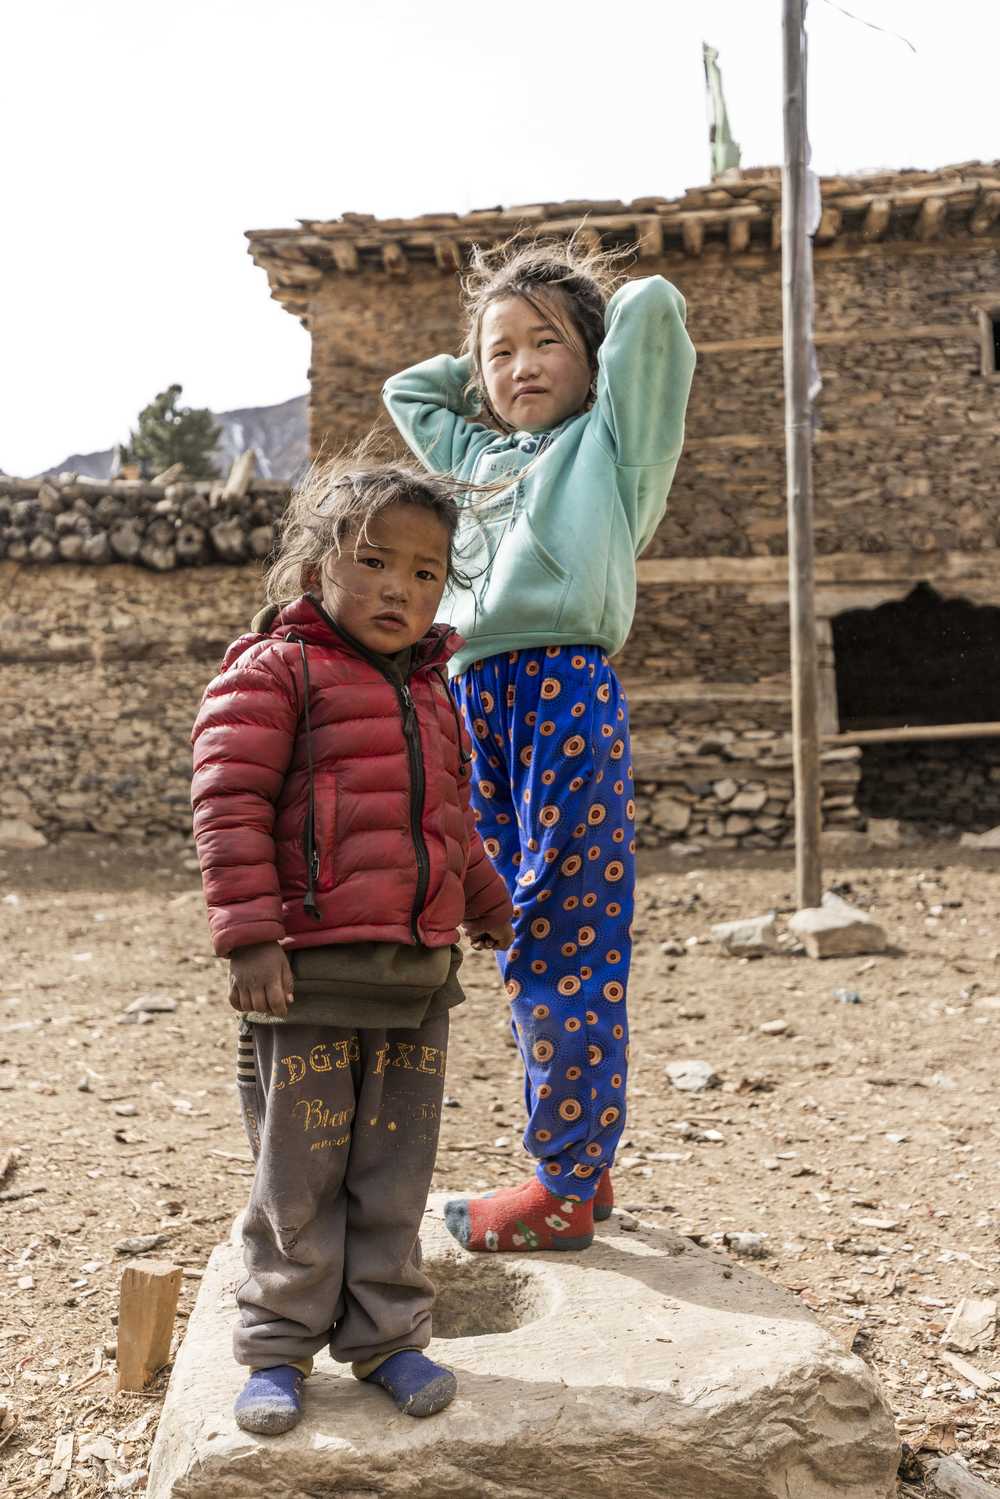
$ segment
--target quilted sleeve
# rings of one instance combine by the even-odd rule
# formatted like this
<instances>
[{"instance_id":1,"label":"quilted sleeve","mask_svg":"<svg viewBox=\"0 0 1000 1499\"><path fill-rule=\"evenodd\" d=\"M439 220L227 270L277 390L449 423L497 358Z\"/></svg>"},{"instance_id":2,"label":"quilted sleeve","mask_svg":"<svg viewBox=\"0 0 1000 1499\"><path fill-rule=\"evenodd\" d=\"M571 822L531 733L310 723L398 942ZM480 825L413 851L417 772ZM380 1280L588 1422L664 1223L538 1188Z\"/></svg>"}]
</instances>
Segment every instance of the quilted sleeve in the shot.
<instances>
[{"instance_id":1,"label":"quilted sleeve","mask_svg":"<svg viewBox=\"0 0 1000 1499\"><path fill-rule=\"evenodd\" d=\"M215 953L223 957L242 946L285 938L274 836L275 807L293 753L299 715L299 690L294 675L275 650L268 647L249 653L214 679L206 690L193 728L194 768L192 788L193 825Z\"/></svg>"}]
</instances>

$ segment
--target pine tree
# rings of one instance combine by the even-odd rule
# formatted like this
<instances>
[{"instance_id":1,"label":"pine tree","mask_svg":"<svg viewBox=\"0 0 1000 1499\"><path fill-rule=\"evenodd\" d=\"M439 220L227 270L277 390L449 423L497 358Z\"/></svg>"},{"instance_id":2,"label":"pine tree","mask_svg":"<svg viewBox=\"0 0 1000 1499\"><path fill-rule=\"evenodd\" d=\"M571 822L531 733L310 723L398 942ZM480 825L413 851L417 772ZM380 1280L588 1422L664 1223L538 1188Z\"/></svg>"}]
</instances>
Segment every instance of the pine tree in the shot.
<instances>
[{"instance_id":1,"label":"pine tree","mask_svg":"<svg viewBox=\"0 0 1000 1499\"><path fill-rule=\"evenodd\" d=\"M217 472L211 456L222 429L214 422L211 410L177 406L183 386L173 383L140 412L136 429L131 432L129 442L122 447L121 462L136 463L151 477L176 463L181 463L188 478L213 478Z\"/></svg>"}]
</instances>

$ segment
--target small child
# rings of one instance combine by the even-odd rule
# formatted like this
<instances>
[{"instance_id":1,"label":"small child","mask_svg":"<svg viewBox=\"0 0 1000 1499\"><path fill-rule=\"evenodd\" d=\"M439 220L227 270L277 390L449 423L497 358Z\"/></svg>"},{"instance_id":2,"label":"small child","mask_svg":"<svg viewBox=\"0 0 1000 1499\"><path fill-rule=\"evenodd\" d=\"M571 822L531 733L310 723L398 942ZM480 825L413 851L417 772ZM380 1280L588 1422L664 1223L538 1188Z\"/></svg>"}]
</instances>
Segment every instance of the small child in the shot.
<instances>
[{"instance_id":1,"label":"small child","mask_svg":"<svg viewBox=\"0 0 1000 1499\"><path fill-rule=\"evenodd\" d=\"M508 890L487 859L469 807L470 753L447 684L446 663L461 642L433 620L452 567L458 515L454 483L399 466L355 467L339 464L317 469L291 502L267 585L271 604L227 651L220 673L206 690L194 728L194 827L215 950L230 961L230 1004L243 1015L238 1044L238 1093L257 1168L242 1228L247 1278L238 1289L234 1356L253 1370L234 1407L241 1428L266 1435L287 1431L300 1420L302 1382L323 1345L359 1379L382 1387L409 1416L431 1416L454 1399L455 1375L420 1352L430 1340L433 1287L420 1268L419 1229L435 1161L451 1008L460 1003L458 925L480 946L506 947L513 938Z\"/></svg>"},{"instance_id":2,"label":"small child","mask_svg":"<svg viewBox=\"0 0 1000 1499\"><path fill-rule=\"evenodd\" d=\"M594 1220L609 1216L613 1199L609 1171L624 1124L628 1045L625 1005L634 896L634 802L625 698L607 657L623 648L636 606L636 558L650 542L664 509L683 440L684 415L695 362L681 295L660 276L629 281L609 296L611 262L574 245L513 244L476 256L466 286L467 338L463 357L437 356L389 380L383 393L388 410L410 447L429 469L490 486L510 476L499 498L464 510L458 546L473 586L452 589L451 618L466 641L449 663L455 695L467 715L475 747L473 799L488 853L515 893L515 942L499 959L526 1074L526 1149L537 1161L535 1177L524 1185L447 1204L445 1218L454 1236L470 1250L583 1249L592 1242Z\"/></svg>"}]
</instances>

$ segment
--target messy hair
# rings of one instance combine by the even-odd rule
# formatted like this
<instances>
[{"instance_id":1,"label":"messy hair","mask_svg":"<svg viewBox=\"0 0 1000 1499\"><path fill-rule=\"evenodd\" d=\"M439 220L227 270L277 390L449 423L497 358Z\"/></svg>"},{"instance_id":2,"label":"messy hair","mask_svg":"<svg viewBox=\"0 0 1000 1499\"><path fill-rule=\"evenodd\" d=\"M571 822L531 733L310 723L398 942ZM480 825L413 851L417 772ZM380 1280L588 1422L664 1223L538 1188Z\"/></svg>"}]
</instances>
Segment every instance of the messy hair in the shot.
<instances>
[{"instance_id":1,"label":"messy hair","mask_svg":"<svg viewBox=\"0 0 1000 1499\"><path fill-rule=\"evenodd\" d=\"M489 403L481 357L482 324L487 309L495 302L518 296L528 302L541 317L582 347L593 376L597 368L597 352L605 335L605 315L608 298L622 278L621 262L631 251L605 251L585 243L580 231L567 241L525 240L517 236L494 248L475 247L461 284L467 332L463 352L471 358L472 374L466 394L479 402L485 416L502 431L508 428Z\"/></svg>"},{"instance_id":2,"label":"messy hair","mask_svg":"<svg viewBox=\"0 0 1000 1499\"><path fill-rule=\"evenodd\" d=\"M460 586L467 582L456 565L455 539L460 517L460 498L482 487L457 481L449 475L433 474L401 462L372 462L367 444L351 453L313 464L294 492L278 526L276 545L264 575L268 602L282 603L315 585L326 557L332 553L339 556L350 538L355 547L366 542L368 528L374 519L393 505L406 504L425 510L440 520L448 533L448 580Z\"/></svg>"}]
</instances>

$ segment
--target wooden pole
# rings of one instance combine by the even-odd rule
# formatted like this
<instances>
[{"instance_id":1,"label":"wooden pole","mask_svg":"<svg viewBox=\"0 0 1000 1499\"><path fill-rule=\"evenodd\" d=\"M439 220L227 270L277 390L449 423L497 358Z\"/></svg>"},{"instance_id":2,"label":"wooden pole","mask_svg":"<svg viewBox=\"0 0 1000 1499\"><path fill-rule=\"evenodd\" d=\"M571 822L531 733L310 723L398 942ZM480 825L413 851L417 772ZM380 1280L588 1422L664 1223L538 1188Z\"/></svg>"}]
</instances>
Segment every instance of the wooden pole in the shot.
<instances>
[{"instance_id":1,"label":"wooden pole","mask_svg":"<svg viewBox=\"0 0 1000 1499\"><path fill-rule=\"evenodd\" d=\"M821 791L819 751L819 686L814 598L812 487L812 411L815 364L812 334L813 301L807 132L805 11L807 0L783 0L784 159L782 175L782 256L783 332L787 489L797 897L798 908L818 906L822 896L821 839Z\"/></svg>"}]
</instances>

